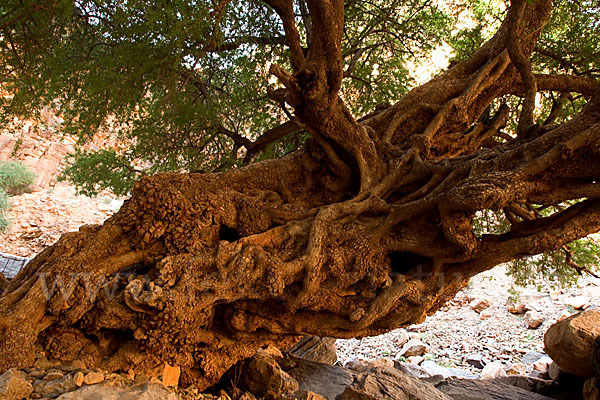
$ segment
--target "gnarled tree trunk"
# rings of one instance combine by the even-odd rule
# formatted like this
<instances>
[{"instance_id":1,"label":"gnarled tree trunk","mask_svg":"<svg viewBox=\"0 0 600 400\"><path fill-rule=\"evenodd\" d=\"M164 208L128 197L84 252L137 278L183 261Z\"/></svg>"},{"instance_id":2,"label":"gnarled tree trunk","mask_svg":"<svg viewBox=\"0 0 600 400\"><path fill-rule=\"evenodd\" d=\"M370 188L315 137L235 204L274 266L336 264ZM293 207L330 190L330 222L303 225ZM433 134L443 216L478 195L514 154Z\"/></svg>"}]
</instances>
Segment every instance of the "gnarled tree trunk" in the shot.
<instances>
[{"instance_id":1,"label":"gnarled tree trunk","mask_svg":"<svg viewBox=\"0 0 600 400\"><path fill-rule=\"evenodd\" d=\"M515 258L557 248L600 229L600 100L597 82L584 78L532 74L528 59L552 2L515 0L499 32L472 57L410 93L394 105L355 121L338 94L342 78L341 46L344 2L308 0L314 34L307 55L301 50L290 0L269 0L284 22L293 70L292 74L275 65L270 68L286 88L269 95L294 107L296 124L314 137L304 149L282 158L218 174L163 174L142 179L120 211L101 226L83 226L79 232L66 234L53 246L42 252L13 280L0 298L0 369L32 364L36 344L42 346L49 356L63 360L80 359L90 366L113 370L152 369L164 361L183 367L185 381L211 385L234 363L266 343L290 343L303 334L345 338L378 334L421 321L455 295L473 275ZM582 92L590 101L581 113L563 125L534 125L531 111L536 91ZM479 118L493 100L508 93L525 97L517 137L496 141L509 112L504 106L490 119ZM481 210L504 210L512 224L507 234L476 236L473 229L474 214ZM566 199L586 199L550 217L537 216L526 204L554 205Z\"/></svg>"}]
</instances>

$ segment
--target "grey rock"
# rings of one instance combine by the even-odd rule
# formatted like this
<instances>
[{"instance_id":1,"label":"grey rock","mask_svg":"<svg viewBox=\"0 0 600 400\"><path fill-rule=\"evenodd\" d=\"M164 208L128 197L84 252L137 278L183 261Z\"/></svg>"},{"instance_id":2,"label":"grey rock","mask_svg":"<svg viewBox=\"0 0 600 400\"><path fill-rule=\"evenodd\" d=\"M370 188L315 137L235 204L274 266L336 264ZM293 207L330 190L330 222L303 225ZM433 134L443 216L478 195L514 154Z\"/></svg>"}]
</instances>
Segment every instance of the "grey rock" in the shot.
<instances>
[{"instance_id":1,"label":"grey rock","mask_svg":"<svg viewBox=\"0 0 600 400\"><path fill-rule=\"evenodd\" d=\"M74 391L60 396L57 400L177 400L181 399L178 395L166 389L161 385L156 383L150 383L146 382L133 386L125 388L114 387L107 383L89 386L85 386Z\"/></svg>"},{"instance_id":2,"label":"grey rock","mask_svg":"<svg viewBox=\"0 0 600 400\"><path fill-rule=\"evenodd\" d=\"M269 399L279 399L285 396L296 392L299 388L298 382L287 373L281 369L281 368L271 355L260 349L242 368L242 373L240 379L240 386L255 395Z\"/></svg>"},{"instance_id":3,"label":"grey rock","mask_svg":"<svg viewBox=\"0 0 600 400\"><path fill-rule=\"evenodd\" d=\"M462 378L473 379L477 379L478 376L467 371L462 370L457 368L449 368L441 366L434 362L435 361L427 360L421 363L420 366L422 368L428 373L433 376L440 375L444 378L457 377Z\"/></svg>"},{"instance_id":4,"label":"grey rock","mask_svg":"<svg viewBox=\"0 0 600 400\"><path fill-rule=\"evenodd\" d=\"M436 385L436 388L449 396L455 400L550 400L551 398L513 386L498 382L483 380L455 379L450 379Z\"/></svg>"},{"instance_id":5,"label":"grey rock","mask_svg":"<svg viewBox=\"0 0 600 400\"><path fill-rule=\"evenodd\" d=\"M403 373L418 379L430 378L432 375L424 369L418 365L408 362L400 362L396 361L394 367Z\"/></svg>"},{"instance_id":6,"label":"grey rock","mask_svg":"<svg viewBox=\"0 0 600 400\"><path fill-rule=\"evenodd\" d=\"M448 400L452 399L438 390L432 385L406 375L395 369L383 368L373 368L370 371L356 375L351 385L346 388L342 394L336 397L337 400L382 400L386 399L405 400Z\"/></svg>"},{"instance_id":7,"label":"grey rock","mask_svg":"<svg viewBox=\"0 0 600 400\"><path fill-rule=\"evenodd\" d=\"M295 356L312 361L333 365L337 360L337 350L334 338L325 338L314 336L305 336L295 345L286 351Z\"/></svg>"},{"instance_id":8,"label":"grey rock","mask_svg":"<svg viewBox=\"0 0 600 400\"><path fill-rule=\"evenodd\" d=\"M36 392L46 397L54 398L59 396L65 393L75 390L77 387L74 382L70 375L66 375L61 378L48 381L36 381L34 384Z\"/></svg>"},{"instance_id":9,"label":"grey rock","mask_svg":"<svg viewBox=\"0 0 600 400\"><path fill-rule=\"evenodd\" d=\"M328 399L334 399L344 391L346 387L352 383L354 374L353 372L340 366L323 364L306 360L292 356L288 356L277 360L282 369L298 382L300 390L305 390L316 393Z\"/></svg>"},{"instance_id":10,"label":"grey rock","mask_svg":"<svg viewBox=\"0 0 600 400\"><path fill-rule=\"evenodd\" d=\"M536 362L539 359L545 356L546 356L546 354L538 352L532 351L527 353L522 357L521 362L524 364L532 364Z\"/></svg>"},{"instance_id":11,"label":"grey rock","mask_svg":"<svg viewBox=\"0 0 600 400\"><path fill-rule=\"evenodd\" d=\"M466 357L465 360L466 363L475 367L479 369L483 369L486 364L486 363L482 355L478 353L474 353L476 354L471 354Z\"/></svg>"},{"instance_id":12,"label":"grey rock","mask_svg":"<svg viewBox=\"0 0 600 400\"><path fill-rule=\"evenodd\" d=\"M33 391L33 386L27 381L24 373L15 369L10 369L0 376L0 399L7 400L19 400L23 398L27 398Z\"/></svg>"},{"instance_id":13,"label":"grey rock","mask_svg":"<svg viewBox=\"0 0 600 400\"><path fill-rule=\"evenodd\" d=\"M5 278L10 279L14 278L21 269L29 262L28 258L18 256L4 253L0 253L0 273L4 275Z\"/></svg>"}]
</instances>

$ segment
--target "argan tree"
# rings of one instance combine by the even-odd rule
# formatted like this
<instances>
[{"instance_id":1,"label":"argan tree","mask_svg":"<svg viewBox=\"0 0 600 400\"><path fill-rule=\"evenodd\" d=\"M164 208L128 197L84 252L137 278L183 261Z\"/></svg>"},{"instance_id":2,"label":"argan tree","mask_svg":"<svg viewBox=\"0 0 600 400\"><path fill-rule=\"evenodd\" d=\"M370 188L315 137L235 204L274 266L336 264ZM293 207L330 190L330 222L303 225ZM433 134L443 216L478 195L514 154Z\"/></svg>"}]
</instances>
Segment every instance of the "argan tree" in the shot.
<instances>
[{"instance_id":1,"label":"argan tree","mask_svg":"<svg viewBox=\"0 0 600 400\"><path fill-rule=\"evenodd\" d=\"M589 73L541 71L530 61L554 5L548 0L513 0L497 32L469 56L457 59L447 71L413 90L391 105L382 105L359 117L345 81L361 58L346 55L347 32L344 18L357 3L345 4L338 0L268 0L263 3L241 2L232 10L226 1L213 3L203 15L206 28L200 54L177 65L180 86L196 79L194 61L227 45L249 53L253 43L263 44L260 33L237 42L226 40L228 29L216 29L220 22L261 9L280 23L287 62L271 63L267 69L279 84L262 89L290 120L252 141L223 126L216 128L251 155L253 147L282 137L279 130L301 131L311 137L299 149L279 158L261 161L225 172L166 173L140 178L122 209L101 226L84 226L37 255L0 296L0 369L33 364L37 345L50 357L62 360L82 359L88 366L111 370L152 369L164 361L183 367L185 381L210 386L234 363L267 343L285 344L304 334L345 338L378 334L421 321L451 299L474 275L503 262L559 249L600 229L600 88L591 65ZM540 122L535 108L538 93L575 98L583 105L571 116L561 119L558 99L552 114ZM69 14L81 24L52 31L57 35L103 26L106 10L90 15L98 4L91 2ZM488 212L503 216L506 225L500 232L475 230L476 216ZM50 2L5 16L13 26L53 8ZM130 34L154 43L170 43L182 37L136 31ZM152 102L151 88L141 79L129 85L147 90L138 100ZM35 81L19 80L21 94L36 93ZM97 99L97 107L110 109L111 96ZM113 44L110 30L98 34ZM113 14L114 30L123 28ZM5 37L18 34L17 30L4 30ZM27 76L15 70L8 71L21 79ZM133 22L145 16L132 11ZM165 102L165 119L173 109ZM392 59L394 46L383 51ZM198 103L211 102L200 93ZM165 90L165 96L175 97L177 92ZM141 67L130 58L130 69ZM512 134L503 129L514 122ZM68 107L80 101L72 97Z\"/></svg>"}]
</instances>

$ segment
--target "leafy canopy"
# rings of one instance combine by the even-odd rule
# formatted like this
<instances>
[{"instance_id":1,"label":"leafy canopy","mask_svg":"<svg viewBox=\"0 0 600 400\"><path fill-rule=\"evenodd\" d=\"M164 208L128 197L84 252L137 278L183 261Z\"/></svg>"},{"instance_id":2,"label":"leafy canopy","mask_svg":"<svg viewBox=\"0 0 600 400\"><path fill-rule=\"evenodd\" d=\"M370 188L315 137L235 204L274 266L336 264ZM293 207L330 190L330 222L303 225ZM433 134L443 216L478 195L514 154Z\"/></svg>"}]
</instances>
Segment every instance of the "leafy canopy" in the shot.
<instances>
[{"instance_id":1,"label":"leafy canopy","mask_svg":"<svg viewBox=\"0 0 600 400\"><path fill-rule=\"evenodd\" d=\"M269 129L288 120L288 112L267 97L265 88L270 84L268 68L271 63L287 64L287 52L282 24L272 9L259 1L128 1L59 1L42 3L37 0L6 0L0 7L2 34L0 53L4 74L2 90L12 95L1 99L0 120L6 125L17 115L30 117L45 106L55 109L64 120L62 133L78 135L82 145L100 131L116 134L118 145L99 151L81 149L71 160L65 176L88 195L108 187L118 194L128 193L137 177L162 171L218 171L243 163L248 140L253 141ZM450 18L428 0L386 0L377 2L349 1L346 7L345 39L343 45L346 75L342 93L352 111L358 115L371 111L376 105L396 100L411 87L411 76L403 64L407 58L423 55L449 34ZM266 147L258 158L274 157L297 148L305 137L296 131ZM311 30L304 0L296 2L297 21L306 47L310 40Z\"/></svg>"},{"instance_id":2,"label":"leafy canopy","mask_svg":"<svg viewBox=\"0 0 600 400\"><path fill-rule=\"evenodd\" d=\"M125 195L139 176L164 171L220 171L255 160L280 156L299 147L307 137L300 129L287 129L280 135L274 129L290 120L289 111L267 97L266 87L277 83L269 77L268 68L271 63L288 66L283 27L273 10L258 0L207 1L183 0L158 1L6 0L0 4L0 63L2 70L0 108L0 123L8 127L16 117L36 118L44 107L50 107L64 119L60 132L78 136L82 147L71 157L64 176L86 194L92 195L106 188ZM428 0L386 0L370 1L348 0L345 7L345 29L343 42L344 78L341 94L349 108L358 117L398 99L414 85L414 72L407 67L428 56L445 41L453 50L453 60L465 60L495 32L507 10L507 1L470 0L441 8ZM600 10L596 1L558 0L551 17L540 37L531 62L535 72L560 72L600 78ZM598 264L598 245L589 238L547 255L515 261L510 268L522 283L539 271L560 281L575 277L571 263L590 268ZM586 101L579 95L551 92L540 96L535 116L541 123L563 122L579 111ZM490 115L505 103L513 110L505 134L514 137L521 98L510 96L496 100L485 114ZM304 47L310 42L312 33L304 0L295 0L296 20ZM501 232L506 223L500 213L493 210L478 216L477 231ZM114 145L101 150L90 150L83 146L99 132L115 137ZM549 212L541 204L535 212Z\"/></svg>"}]
</instances>

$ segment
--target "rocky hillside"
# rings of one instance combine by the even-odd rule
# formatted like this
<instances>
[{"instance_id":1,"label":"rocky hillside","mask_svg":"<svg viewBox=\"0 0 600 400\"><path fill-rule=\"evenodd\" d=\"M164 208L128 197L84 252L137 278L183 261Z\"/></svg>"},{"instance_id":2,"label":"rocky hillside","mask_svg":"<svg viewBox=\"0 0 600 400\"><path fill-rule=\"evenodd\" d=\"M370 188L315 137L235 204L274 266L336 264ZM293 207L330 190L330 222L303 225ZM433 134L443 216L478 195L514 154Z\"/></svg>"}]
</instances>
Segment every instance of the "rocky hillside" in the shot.
<instances>
[{"instance_id":1,"label":"rocky hillside","mask_svg":"<svg viewBox=\"0 0 600 400\"><path fill-rule=\"evenodd\" d=\"M46 129L41 129L35 126L30 126L22 130L1 132L0 137L0 160L19 160L36 173L36 180L29 193L10 197L12 208L9 215L12 225L11 230L0 235L0 252L26 257L32 257L44 248L52 244L65 232L76 230L83 224L94 224L101 223L118 209L123 202L108 192L94 198L77 195L74 189L66 183L56 182L64 166L64 157L75 150L75 139L71 137L59 137L55 129L59 121L50 114L46 114ZM103 145L109 139L101 137L88 146L97 147Z\"/></svg>"}]
</instances>

